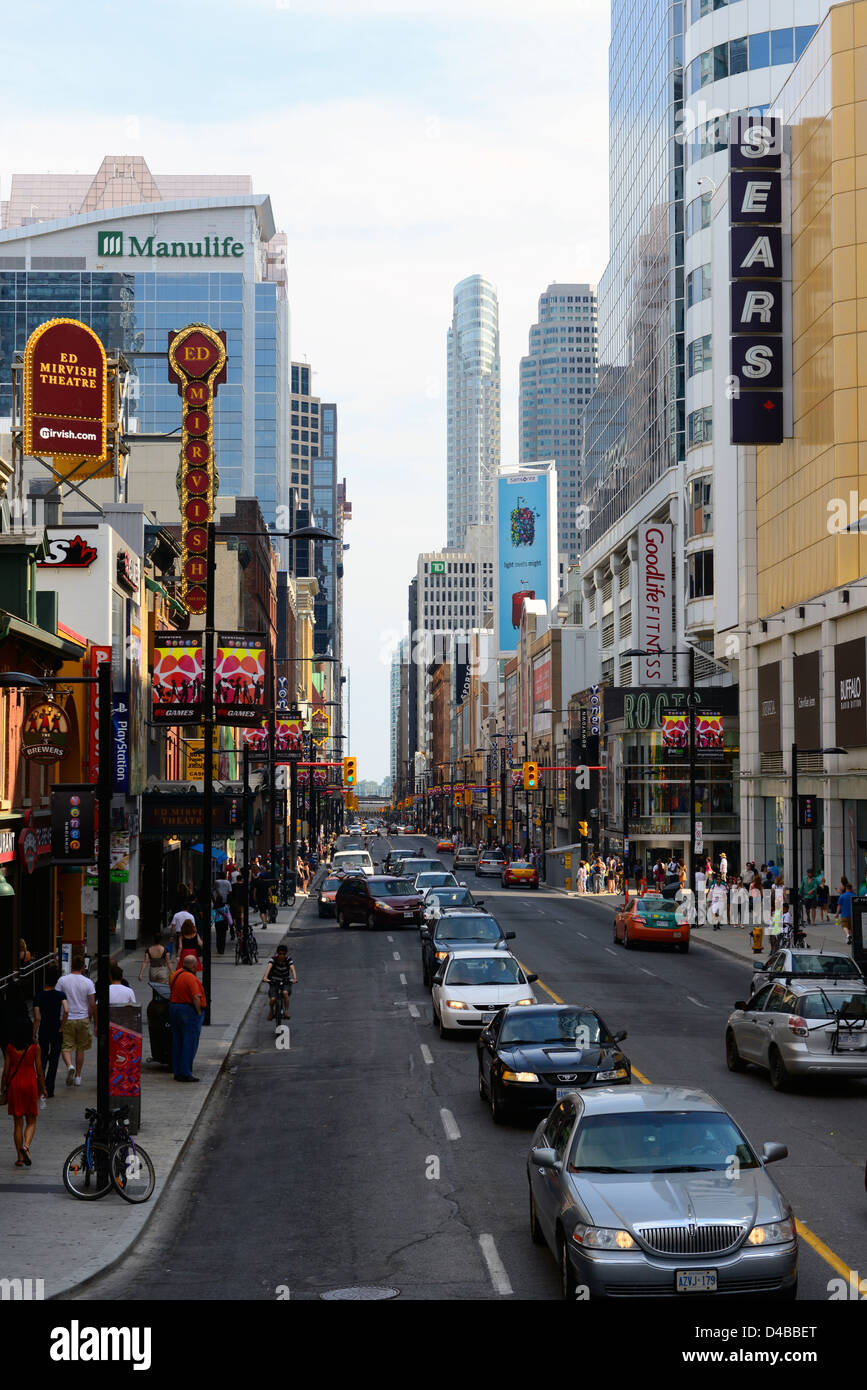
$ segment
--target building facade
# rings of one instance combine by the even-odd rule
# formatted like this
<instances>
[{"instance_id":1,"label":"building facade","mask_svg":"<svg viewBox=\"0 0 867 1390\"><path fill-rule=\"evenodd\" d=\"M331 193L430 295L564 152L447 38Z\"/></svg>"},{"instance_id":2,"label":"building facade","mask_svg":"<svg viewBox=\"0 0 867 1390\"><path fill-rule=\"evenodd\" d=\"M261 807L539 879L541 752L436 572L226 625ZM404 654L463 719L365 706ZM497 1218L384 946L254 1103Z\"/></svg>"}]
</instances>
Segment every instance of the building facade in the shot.
<instances>
[{"instance_id":1,"label":"building facade","mask_svg":"<svg viewBox=\"0 0 867 1390\"><path fill-rule=\"evenodd\" d=\"M553 458L557 466L558 494L558 550L568 564L577 560L581 542L578 507L581 501L581 457L583 412L594 391L597 375L597 304L595 286L588 284L553 284L549 285L539 299L538 322L530 328L528 354L521 359L519 383L519 459L522 464Z\"/></svg>"},{"instance_id":2,"label":"building facade","mask_svg":"<svg viewBox=\"0 0 867 1390\"><path fill-rule=\"evenodd\" d=\"M447 339L447 546L458 551L464 547L468 527L493 523L495 481L500 458L500 368L498 304L495 286L477 274L461 281L454 289L452 320Z\"/></svg>"}]
</instances>

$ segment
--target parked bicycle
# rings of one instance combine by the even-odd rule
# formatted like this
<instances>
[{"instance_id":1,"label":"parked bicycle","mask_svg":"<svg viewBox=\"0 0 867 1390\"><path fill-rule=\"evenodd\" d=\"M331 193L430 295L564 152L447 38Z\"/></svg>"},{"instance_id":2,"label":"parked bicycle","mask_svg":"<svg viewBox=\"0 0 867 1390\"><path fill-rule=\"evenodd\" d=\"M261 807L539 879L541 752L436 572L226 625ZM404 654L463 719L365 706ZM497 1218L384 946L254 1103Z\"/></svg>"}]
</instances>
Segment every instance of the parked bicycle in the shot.
<instances>
[{"instance_id":1,"label":"parked bicycle","mask_svg":"<svg viewBox=\"0 0 867 1390\"><path fill-rule=\"evenodd\" d=\"M149 1199L155 1187L155 1169L147 1152L135 1143L127 1128L130 1107L122 1106L112 1111L106 1143L96 1138L98 1114L96 1109L87 1109L84 1114L89 1123L84 1142L71 1152L65 1161L63 1169L63 1183L70 1194L84 1200L96 1200L115 1190L129 1203L140 1203Z\"/></svg>"},{"instance_id":2,"label":"parked bicycle","mask_svg":"<svg viewBox=\"0 0 867 1390\"><path fill-rule=\"evenodd\" d=\"M241 926L238 930L235 942L235 965L242 964L251 965L258 962L258 945L252 928Z\"/></svg>"}]
</instances>

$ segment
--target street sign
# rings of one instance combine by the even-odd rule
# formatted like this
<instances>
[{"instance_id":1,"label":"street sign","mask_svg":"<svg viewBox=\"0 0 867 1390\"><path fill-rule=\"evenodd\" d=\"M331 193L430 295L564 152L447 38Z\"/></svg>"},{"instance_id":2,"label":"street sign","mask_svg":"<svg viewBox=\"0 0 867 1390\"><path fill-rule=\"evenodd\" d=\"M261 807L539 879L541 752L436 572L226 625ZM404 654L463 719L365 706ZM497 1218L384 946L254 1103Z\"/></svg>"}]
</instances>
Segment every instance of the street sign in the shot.
<instances>
[{"instance_id":1,"label":"street sign","mask_svg":"<svg viewBox=\"0 0 867 1390\"><path fill-rule=\"evenodd\" d=\"M695 833L694 852L699 853L703 852L703 823L700 821L695 821Z\"/></svg>"}]
</instances>

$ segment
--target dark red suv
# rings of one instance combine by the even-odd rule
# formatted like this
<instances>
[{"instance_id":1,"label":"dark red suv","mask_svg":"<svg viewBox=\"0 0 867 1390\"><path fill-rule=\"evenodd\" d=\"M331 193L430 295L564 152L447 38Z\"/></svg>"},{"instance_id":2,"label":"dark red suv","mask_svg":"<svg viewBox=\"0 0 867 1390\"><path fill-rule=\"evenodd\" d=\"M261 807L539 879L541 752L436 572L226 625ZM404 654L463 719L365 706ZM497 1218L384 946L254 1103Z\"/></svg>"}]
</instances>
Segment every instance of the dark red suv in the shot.
<instances>
[{"instance_id":1,"label":"dark red suv","mask_svg":"<svg viewBox=\"0 0 867 1390\"><path fill-rule=\"evenodd\" d=\"M338 924L342 929L357 923L371 928L421 924L423 910L421 896L415 892L412 879L385 875L364 876L352 875L344 879L337 891L334 906Z\"/></svg>"}]
</instances>

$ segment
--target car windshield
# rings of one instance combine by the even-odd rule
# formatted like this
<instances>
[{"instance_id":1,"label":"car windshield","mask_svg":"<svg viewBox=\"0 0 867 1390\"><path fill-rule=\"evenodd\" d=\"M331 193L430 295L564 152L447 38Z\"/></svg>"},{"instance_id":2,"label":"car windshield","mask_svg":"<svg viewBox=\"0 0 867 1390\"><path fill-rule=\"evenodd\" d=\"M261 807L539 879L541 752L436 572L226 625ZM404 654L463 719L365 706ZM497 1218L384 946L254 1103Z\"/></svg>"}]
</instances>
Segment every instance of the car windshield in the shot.
<instances>
[{"instance_id":1,"label":"car windshield","mask_svg":"<svg viewBox=\"0 0 867 1390\"><path fill-rule=\"evenodd\" d=\"M501 959L493 959L488 957L472 958L462 958L451 961L443 981L450 986L487 986L510 985L524 982L524 977L515 959L505 956Z\"/></svg>"},{"instance_id":2,"label":"car windshield","mask_svg":"<svg viewBox=\"0 0 867 1390\"><path fill-rule=\"evenodd\" d=\"M441 888L436 890L429 890L426 895L426 902L431 905L448 906L472 906L474 901L471 892L464 888L457 888L450 890Z\"/></svg>"},{"instance_id":3,"label":"car windshield","mask_svg":"<svg viewBox=\"0 0 867 1390\"><path fill-rule=\"evenodd\" d=\"M378 881L372 881L368 884L371 895L378 898L391 897L406 897L414 894L413 882L409 879L403 878L389 878Z\"/></svg>"},{"instance_id":4,"label":"car windshield","mask_svg":"<svg viewBox=\"0 0 867 1390\"><path fill-rule=\"evenodd\" d=\"M432 887L449 886L457 886L456 881L451 873L433 872L426 872L418 875L416 882L419 889Z\"/></svg>"},{"instance_id":5,"label":"car windshield","mask_svg":"<svg viewBox=\"0 0 867 1390\"><path fill-rule=\"evenodd\" d=\"M455 942L463 940L478 941L496 941L501 939L501 932L498 924L492 919L481 915L463 916L449 914L438 923L434 937L438 943L445 941Z\"/></svg>"},{"instance_id":6,"label":"car windshield","mask_svg":"<svg viewBox=\"0 0 867 1390\"><path fill-rule=\"evenodd\" d=\"M848 1018L867 1019L867 993L854 993L826 990L813 992L803 997L799 1011L802 1017L810 1019L833 1019L839 1011Z\"/></svg>"},{"instance_id":7,"label":"car windshield","mask_svg":"<svg viewBox=\"0 0 867 1390\"><path fill-rule=\"evenodd\" d=\"M603 1114L587 1116L578 1127L569 1163L570 1170L618 1173L654 1173L704 1171L727 1171L736 1159L737 1170L758 1168L759 1163L745 1138L727 1114L712 1111L660 1112L641 1112L624 1114Z\"/></svg>"},{"instance_id":8,"label":"car windshield","mask_svg":"<svg viewBox=\"0 0 867 1390\"><path fill-rule=\"evenodd\" d=\"M342 881L343 880L337 877L329 877L322 883L320 891L329 891L338 889Z\"/></svg>"},{"instance_id":9,"label":"car windshield","mask_svg":"<svg viewBox=\"0 0 867 1390\"><path fill-rule=\"evenodd\" d=\"M824 955L820 953L808 953L798 952L792 956L791 973L799 977L861 979L860 972L852 958L840 955Z\"/></svg>"},{"instance_id":10,"label":"car windshield","mask_svg":"<svg viewBox=\"0 0 867 1390\"><path fill-rule=\"evenodd\" d=\"M504 862L504 856L499 852L485 852L481 857L488 861Z\"/></svg>"},{"instance_id":11,"label":"car windshield","mask_svg":"<svg viewBox=\"0 0 867 1390\"><path fill-rule=\"evenodd\" d=\"M354 852L341 852L335 855L335 863L339 863L342 867L360 867L371 862L368 854L364 851Z\"/></svg>"},{"instance_id":12,"label":"car windshield","mask_svg":"<svg viewBox=\"0 0 867 1390\"><path fill-rule=\"evenodd\" d=\"M512 1046L522 1043L538 1045L546 1044L563 1046L582 1047L613 1041L602 1027L598 1016L587 1010L568 1009L539 1012L527 1015L521 1009L515 1018L505 1020L499 1038L499 1046Z\"/></svg>"},{"instance_id":13,"label":"car windshield","mask_svg":"<svg viewBox=\"0 0 867 1390\"><path fill-rule=\"evenodd\" d=\"M675 905L671 900L658 896L646 895L634 900L639 912L663 912L667 914L672 913L675 909Z\"/></svg>"},{"instance_id":14,"label":"car windshield","mask_svg":"<svg viewBox=\"0 0 867 1390\"><path fill-rule=\"evenodd\" d=\"M511 869L528 869L532 867L528 861L518 860L514 860L510 866Z\"/></svg>"}]
</instances>

